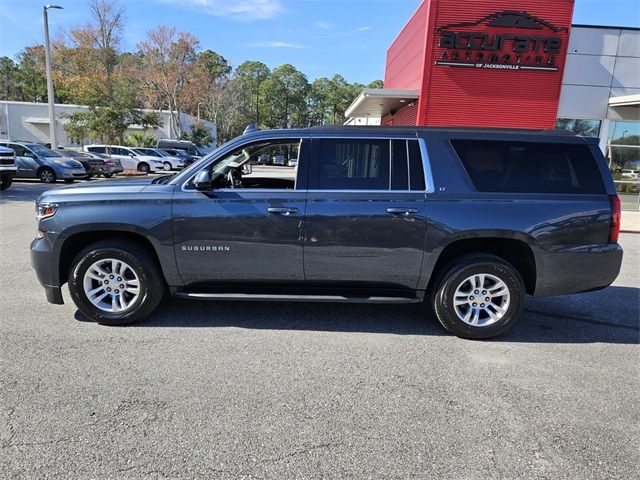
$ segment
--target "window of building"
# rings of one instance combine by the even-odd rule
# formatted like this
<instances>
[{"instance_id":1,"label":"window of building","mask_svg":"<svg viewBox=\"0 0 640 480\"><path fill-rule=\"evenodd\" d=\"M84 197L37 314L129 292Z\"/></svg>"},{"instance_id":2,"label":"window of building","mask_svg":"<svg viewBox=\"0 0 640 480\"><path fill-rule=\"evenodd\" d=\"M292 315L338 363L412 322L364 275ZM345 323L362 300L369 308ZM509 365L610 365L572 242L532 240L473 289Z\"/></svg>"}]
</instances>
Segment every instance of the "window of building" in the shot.
<instances>
[{"instance_id":1,"label":"window of building","mask_svg":"<svg viewBox=\"0 0 640 480\"><path fill-rule=\"evenodd\" d=\"M604 185L595 158L587 145L526 142L459 140L451 140L452 144L477 189L484 192L579 194L598 194L605 193Z\"/></svg>"},{"instance_id":2,"label":"window of building","mask_svg":"<svg viewBox=\"0 0 640 480\"><path fill-rule=\"evenodd\" d=\"M621 169L640 170L640 122L612 122L609 131L609 139L607 156L611 170L615 173Z\"/></svg>"},{"instance_id":3,"label":"window of building","mask_svg":"<svg viewBox=\"0 0 640 480\"><path fill-rule=\"evenodd\" d=\"M588 137L598 137L600 133L601 121L595 120L571 119L559 118L556 123L556 128L569 131L577 135Z\"/></svg>"}]
</instances>

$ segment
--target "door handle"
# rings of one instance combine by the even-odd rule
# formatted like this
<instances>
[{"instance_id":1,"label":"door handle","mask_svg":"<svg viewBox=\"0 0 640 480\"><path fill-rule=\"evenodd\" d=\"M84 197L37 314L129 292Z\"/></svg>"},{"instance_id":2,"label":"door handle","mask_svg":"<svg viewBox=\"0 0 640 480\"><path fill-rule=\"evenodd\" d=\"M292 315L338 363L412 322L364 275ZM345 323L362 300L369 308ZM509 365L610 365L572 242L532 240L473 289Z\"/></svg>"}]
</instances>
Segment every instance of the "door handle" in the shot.
<instances>
[{"instance_id":1,"label":"door handle","mask_svg":"<svg viewBox=\"0 0 640 480\"><path fill-rule=\"evenodd\" d=\"M418 213L418 209L416 208L387 208L387 213L394 215L401 215L408 216L412 214Z\"/></svg>"},{"instance_id":2,"label":"door handle","mask_svg":"<svg viewBox=\"0 0 640 480\"><path fill-rule=\"evenodd\" d=\"M293 208L271 207L267 209L268 213L273 214L277 214L287 216L295 214L296 214L300 211L296 208Z\"/></svg>"}]
</instances>

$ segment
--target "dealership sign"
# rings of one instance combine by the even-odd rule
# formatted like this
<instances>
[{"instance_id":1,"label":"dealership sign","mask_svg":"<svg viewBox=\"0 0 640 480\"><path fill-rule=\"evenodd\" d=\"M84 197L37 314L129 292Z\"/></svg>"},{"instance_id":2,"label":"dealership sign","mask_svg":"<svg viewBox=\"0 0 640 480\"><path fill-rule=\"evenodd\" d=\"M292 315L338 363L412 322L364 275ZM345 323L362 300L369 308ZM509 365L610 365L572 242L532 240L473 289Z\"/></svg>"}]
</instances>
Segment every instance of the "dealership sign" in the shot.
<instances>
[{"instance_id":1,"label":"dealership sign","mask_svg":"<svg viewBox=\"0 0 640 480\"><path fill-rule=\"evenodd\" d=\"M563 39L559 36L559 32L566 32L567 28L560 28L544 20L520 11L503 11L494 13L474 22L449 24L438 28L435 33L439 35L438 46L443 50L435 64L440 66L479 69L557 72L559 68L556 63L563 47Z\"/></svg>"}]
</instances>

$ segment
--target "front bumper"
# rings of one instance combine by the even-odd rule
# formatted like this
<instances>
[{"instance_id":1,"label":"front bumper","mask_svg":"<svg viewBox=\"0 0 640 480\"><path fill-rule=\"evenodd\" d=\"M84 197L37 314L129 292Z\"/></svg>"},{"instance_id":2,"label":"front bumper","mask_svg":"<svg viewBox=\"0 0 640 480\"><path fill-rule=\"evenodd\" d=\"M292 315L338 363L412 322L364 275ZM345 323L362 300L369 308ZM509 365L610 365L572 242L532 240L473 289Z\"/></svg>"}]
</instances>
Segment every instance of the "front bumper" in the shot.
<instances>
[{"instance_id":1,"label":"front bumper","mask_svg":"<svg viewBox=\"0 0 640 480\"><path fill-rule=\"evenodd\" d=\"M81 169L56 169L55 172L57 177L61 179L81 179L85 178L88 174L87 170Z\"/></svg>"},{"instance_id":2,"label":"front bumper","mask_svg":"<svg viewBox=\"0 0 640 480\"><path fill-rule=\"evenodd\" d=\"M60 282L58 278L58 262L54 261L53 248L52 242L46 236L42 239L35 238L32 242L30 248L30 254L31 264L35 271L39 283L44 287L46 296L48 302L54 304L64 304L61 289Z\"/></svg>"}]
</instances>

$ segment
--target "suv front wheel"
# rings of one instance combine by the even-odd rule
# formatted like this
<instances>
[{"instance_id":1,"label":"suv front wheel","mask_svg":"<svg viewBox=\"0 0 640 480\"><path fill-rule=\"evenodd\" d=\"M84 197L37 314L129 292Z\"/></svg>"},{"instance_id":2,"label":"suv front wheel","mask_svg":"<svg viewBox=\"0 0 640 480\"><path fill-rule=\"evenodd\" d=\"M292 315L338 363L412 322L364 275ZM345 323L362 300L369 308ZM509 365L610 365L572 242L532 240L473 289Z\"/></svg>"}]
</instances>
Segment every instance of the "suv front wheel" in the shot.
<instances>
[{"instance_id":1,"label":"suv front wheel","mask_svg":"<svg viewBox=\"0 0 640 480\"><path fill-rule=\"evenodd\" d=\"M436 285L432 300L433 308L440 323L450 332L460 337L470 339L483 339L495 337L504 333L516 323L524 308L525 288L521 276L515 268L500 257L487 254L475 254L458 258L446 268Z\"/></svg>"},{"instance_id":2,"label":"suv front wheel","mask_svg":"<svg viewBox=\"0 0 640 480\"><path fill-rule=\"evenodd\" d=\"M145 250L135 243L126 241L102 241L89 246L78 254L73 263L68 280L71 296L78 309L88 318L105 325L122 325L132 323L146 317L154 311L162 299L164 292L164 284L161 271L155 260Z\"/></svg>"}]
</instances>

